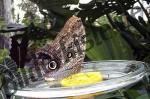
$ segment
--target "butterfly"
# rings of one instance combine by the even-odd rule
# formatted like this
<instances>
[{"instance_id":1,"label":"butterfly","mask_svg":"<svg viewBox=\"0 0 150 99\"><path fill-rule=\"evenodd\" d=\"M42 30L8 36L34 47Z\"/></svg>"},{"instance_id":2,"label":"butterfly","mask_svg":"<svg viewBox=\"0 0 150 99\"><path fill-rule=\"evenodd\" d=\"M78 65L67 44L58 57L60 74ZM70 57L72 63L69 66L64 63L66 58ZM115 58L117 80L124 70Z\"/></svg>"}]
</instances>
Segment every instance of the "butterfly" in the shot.
<instances>
[{"instance_id":1,"label":"butterfly","mask_svg":"<svg viewBox=\"0 0 150 99\"><path fill-rule=\"evenodd\" d=\"M72 74L74 74L80 72L82 66L81 65L84 60L85 55L86 43L86 35L84 26L82 22L81 18L75 17L77 16L72 16L65 24L61 31L58 34L51 44L47 44L43 47L39 49L38 50L35 54L36 65L39 67L42 72L42 74L46 80L58 80L69 76Z\"/></svg>"}]
</instances>

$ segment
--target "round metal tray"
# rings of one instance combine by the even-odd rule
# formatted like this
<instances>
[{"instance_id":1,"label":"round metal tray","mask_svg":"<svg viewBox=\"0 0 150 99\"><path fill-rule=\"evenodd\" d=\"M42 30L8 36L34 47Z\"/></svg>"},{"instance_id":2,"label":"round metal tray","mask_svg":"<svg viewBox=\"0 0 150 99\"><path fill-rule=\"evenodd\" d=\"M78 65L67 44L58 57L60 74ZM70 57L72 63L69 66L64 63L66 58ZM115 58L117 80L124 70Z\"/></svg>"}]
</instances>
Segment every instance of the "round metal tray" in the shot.
<instances>
[{"instance_id":1,"label":"round metal tray","mask_svg":"<svg viewBox=\"0 0 150 99\"><path fill-rule=\"evenodd\" d=\"M135 83L139 81L146 75L145 66L143 62L135 61L113 61L109 60L111 61L99 61L83 63L83 68L81 72L88 72L92 71L97 72L101 72L104 78L104 81L96 83L96 84L87 85L74 87L64 87L60 86L58 82L57 83L53 83L51 86L44 81L38 81L31 84L27 87L19 90L16 90L14 94L16 96L28 97L33 98L60 98L64 97L77 96L95 93L99 92L102 94L103 94L117 90L122 88L131 86L135 84Z\"/></svg>"}]
</instances>

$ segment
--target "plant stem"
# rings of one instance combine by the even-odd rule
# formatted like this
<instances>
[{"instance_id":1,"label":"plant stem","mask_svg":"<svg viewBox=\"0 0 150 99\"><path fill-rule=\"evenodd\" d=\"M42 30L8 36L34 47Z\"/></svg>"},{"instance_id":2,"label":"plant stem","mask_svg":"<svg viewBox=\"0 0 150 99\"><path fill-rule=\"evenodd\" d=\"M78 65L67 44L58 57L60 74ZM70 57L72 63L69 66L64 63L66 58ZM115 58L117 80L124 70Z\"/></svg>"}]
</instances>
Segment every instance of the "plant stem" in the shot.
<instances>
[{"instance_id":1,"label":"plant stem","mask_svg":"<svg viewBox=\"0 0 150 99\"><path fill-rule=\"evenodd\" d=\"M150 23L150 17L147 11L144 7L140 1L141 0L138 0L138 2L143 10L147 18L149 23Z\"/></svg>"}]
</instances>

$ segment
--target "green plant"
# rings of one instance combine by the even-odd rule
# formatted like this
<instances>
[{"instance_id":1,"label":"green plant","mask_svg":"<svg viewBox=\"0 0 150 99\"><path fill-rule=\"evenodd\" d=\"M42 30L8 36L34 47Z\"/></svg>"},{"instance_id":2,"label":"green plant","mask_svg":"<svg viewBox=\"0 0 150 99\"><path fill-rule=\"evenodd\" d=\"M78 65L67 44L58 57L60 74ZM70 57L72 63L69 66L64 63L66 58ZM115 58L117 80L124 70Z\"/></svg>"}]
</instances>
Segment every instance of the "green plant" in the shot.
<instances>
[{"instance_id":1,"label":"green plant","mask_svg":"<svg viewBox=\"0 0 150 99\"><path fill-rule=\"evenodd\" d=\"M135 59L137 60L144 61L150 63L149 56L150 58L150 52L149 54L150 48L150 26L149 21L150 20L146 21L141 17L139 15L138 19L135 18L128 13L120 3L120 9L122 9L124 15L123 16L126 21L122 21L113 19L112 17L108 15L108 18L110 23L113 27L115 29L119 32L120 32L122 36L128 43L133 50L134 52L133 54ZM141 8L143 9L144 13L147 13L146 9L142 7L144 6L140 3L141 2L139 1L138 1L140 4ZM146 14L147 15L147 19L149 19L150 16Z\"/></svg>"},{"instance_id":2,"label":"green plant","mask_svg":"<svg viewBox=\"0 0 150 99\"><path fill-rule=\"evenodd\" d=\"M99 24L101 25L97 27L92 25L86 27L87 29L86 28L87 34L87 50L86 55L92 60L115 60L128 59L126 60L130 59L133 59L132 50L125 40L121 37L121 34L112 28L111 28L109 24Z\"/></svg>"},{"instance_id":3,"label":"green plant","mask_svg":"<svg viewBox=\"0 0 150 99\"><path fill-rule=\"evenodd\" d=\"M0 17L0 29L4 28L5 26L5 21L3 17Z\"/></svg>"},{"instance_id":4,"label":"green plant","mask_svg":"<svg viewBox=\"0 0 150 99\"><path fill-rule=\"evenodd\" d=\"M0 65L6 57L9 57L9 50L7 49L0 49Z\"/></svg>"}]
</instances>

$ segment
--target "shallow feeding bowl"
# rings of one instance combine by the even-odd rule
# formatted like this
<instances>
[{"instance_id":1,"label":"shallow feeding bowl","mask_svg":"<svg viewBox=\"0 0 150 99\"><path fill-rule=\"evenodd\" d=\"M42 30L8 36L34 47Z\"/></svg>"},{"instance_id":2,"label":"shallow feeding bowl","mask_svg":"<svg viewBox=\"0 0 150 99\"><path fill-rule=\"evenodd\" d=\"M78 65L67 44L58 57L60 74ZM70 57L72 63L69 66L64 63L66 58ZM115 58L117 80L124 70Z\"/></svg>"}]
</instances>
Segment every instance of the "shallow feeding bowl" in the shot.
<instances>
[{"instance_id":1,"label":"shallow feeding bowl","mask_svg":"<svg viewBox=\"0 0 150 99\"><path fill-rule=\"evenodd\" d=\"M14 96L18 96L32 98L54 98L59 99L57 98L73 97L90 94L100 93L101 94L105 94L113 91L118 90L122 88L131 86L135 84L140 81L144 77L146 73L145 69L145 65L143 62L135 61L121 61L117 60L119 61L99 61L83 63L83 68L81 72L101 72L101 73L103 76L104 80L95 84L87 85L72 87L62 87L59 83L53 84L50 88L50 85L46 82L41 80L33 83L28 86L28 87L18 90L15 91Z\"/></svg>"}]
</instances>

